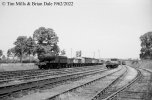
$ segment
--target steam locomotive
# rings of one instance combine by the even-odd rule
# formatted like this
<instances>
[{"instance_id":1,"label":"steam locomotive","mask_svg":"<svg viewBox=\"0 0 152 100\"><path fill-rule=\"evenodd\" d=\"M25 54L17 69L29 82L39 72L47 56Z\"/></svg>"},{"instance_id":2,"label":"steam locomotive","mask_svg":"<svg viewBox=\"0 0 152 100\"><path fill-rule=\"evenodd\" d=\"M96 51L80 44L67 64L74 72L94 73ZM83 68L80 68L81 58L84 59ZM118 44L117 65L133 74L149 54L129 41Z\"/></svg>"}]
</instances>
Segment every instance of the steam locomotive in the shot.
<instances>
[{"instance_id":1,"label":"steam locomotive","mask_svg":"<svg viewBox=\"0 0 152 100\"><path fill-rule=\"evenodd\" d=\"M39 61L37 64L40 70L41 69L54 69L65 68L74 67L89 66L98 65L102 65L103 63L103 61L99 59L84 57L66 58L68 57L64 56L59 56L45 55L45 54L38 57Z\"/></svg>"}]
</instances>

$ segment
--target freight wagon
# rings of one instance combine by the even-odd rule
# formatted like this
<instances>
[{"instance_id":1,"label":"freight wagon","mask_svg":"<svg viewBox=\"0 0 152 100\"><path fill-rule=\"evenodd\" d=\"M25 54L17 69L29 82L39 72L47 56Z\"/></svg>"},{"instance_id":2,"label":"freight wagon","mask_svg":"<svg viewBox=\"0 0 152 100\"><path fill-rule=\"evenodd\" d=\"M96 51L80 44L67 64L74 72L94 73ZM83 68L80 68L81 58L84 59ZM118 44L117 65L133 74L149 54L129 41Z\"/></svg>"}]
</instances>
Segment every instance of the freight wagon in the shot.
<instances>
[{"instance_id":1,"label":"freight wagon","mask_svg":"<svg viewBox=\"0 0 152 100\"><path fill-rule=\"evenodd\" d=\"M122 62L118 59L114 58L109 60L106 62L106 66L109 70L109 68L114 68L118 67L121 63Z\"/></svg>"}]
</instances>

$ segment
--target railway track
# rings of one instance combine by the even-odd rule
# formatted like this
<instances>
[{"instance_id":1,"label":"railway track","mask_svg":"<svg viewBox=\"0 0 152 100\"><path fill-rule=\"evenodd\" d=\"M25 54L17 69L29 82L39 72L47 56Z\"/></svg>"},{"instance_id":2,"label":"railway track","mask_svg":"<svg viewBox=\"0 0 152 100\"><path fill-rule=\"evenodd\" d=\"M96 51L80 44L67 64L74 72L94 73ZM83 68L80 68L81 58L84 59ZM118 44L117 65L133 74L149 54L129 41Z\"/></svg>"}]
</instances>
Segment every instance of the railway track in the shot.
<instances>
[{"instance_id":1,"label":"railway track","mask_svg":"<svg viewBox=\"0 0 152 100\"><path fill-rule=\"evenodd\" d=\"M137 80L138 82L138 78L139 80L142 76L141 77L141 73L138 69L138 73L136 77L132 80L128 82L126 82L128 83L123 86L114 86L106 92L108 96L102 100L120 100L118 99L117 99L117 95L122 92L122 91L126 89L130 86L134 84Z\"/></svg>"},{"instance_id":2,"label":"railway track","mask_svg":"<svg viewBox=\"0 0 152 100\"><path fill-rule=\"evenodd\" d=\"M133 74L130 74L137 71L135 69L133 72L133 68L125 68L127 69L119 70L117 71L106 75L101 77L101 76L97 78L97 75L95 79L89 81L77 86L67 89L66 90L61 92L61 91L57 94L51 95L52 94L54 93L49 93L51 96L45 100L74 100L72 99L77 100L101 100L101 99L105 100L109 100L113 99L114 95L116 94L115 92L119 93L121 88L121 92L123 87L123 89L125 88L132 84L138 79L139 79L141 75L139 70L138 73L134 74L134 77L130 79L126 79L128 78ZM113 88L116 91L112 91ZM128 73L128 69L130 70ZM106 92L110 92L110 94L108 93ZM125 82L123 81L126 80ZM38 98L37 100L39 100ZM119 84L121 85L118 85Z\"/></svg>"},{"instance_id":3,"label":"railway track","mask_svg":"<svg viewBox=\"0 0 152 100\"><path fill-rule=\"evenodd\" d=\"M77 83L76 86L70 88L51 96L52 97L50 97L45 100L70 100L71 98L75 100L77 99L80 100L90 100L88 99L92 97L93 99L94 97L92 96L97 94L95 93L101 89L101 88L106 87L106 88L110 86L120 79L121 77L125 75L126 71L127 71L126 68L121 69L117 70L116 70L109 73L107 73L103 75L96 76L93 78L89 79L89 80L84 82L81 84ZM112 76L116 76L112 78L111 78ZM102 85L103 83L104 85L104 86ZM95 97L96 99L96 96Z\"/></svg>"},{"instance_id":4,"label":"railway track","mask_svg":"<svg viewBox=\"0 0 152 100\"><path fill-rule=\"evenodd\" d=\"M6 83L8 83L12 81L17 81L28 80L38 78L48 77L49 76L63 74L75 72L86 70L90 70L89 69L91 70L95 68L99 68L97 66L95 67L83 67L69 68L65 69L67 68L62 69L58 69L46 70L28 70L24 72L25 71L21 71L7 72L1 72L0 75L0 85Z\"/></svg>"},{"instance_id":5,"label":"railway track","mask_svg":"<svg viewBox=\"0 0 152 100\"><path fill-rule=\"evenodd\" d=\"M22 90L22 91L26 90L25 91L34 87L35 88L42 88L46 86L46 88L39 93L30 94L32 95L36 94L35 97L31 98L29 98L25 96L26 99L22 98L16 99L19 100L34 100L32 99L41 100L39 99L48 100L71 100L71 98L77 100L121 100L125 100L117 96L121 94L122 94L124 90L125 90L129 87L134 83L140 79L142 75L141 74L139 70L136 76L135 74L134 76L135 77L124 82L125 78L126 80L128 75L132 76L131 75L127 73L134 73L127 70L130 68L124 66L122 67L119 66L119 68L111 70L106 71L100 70L88 71L75 73L74 75L69 74L69 76L63 75L63 77L56 77L56 80L54 81L49 80L44 80L41 82L37 82L37 86L34 85L32 81L32 85L30 84L27 85L27 88L22 89L15 91L13 91L7 94L3 95L1 95L2 99L8 96L8 95ZM66 83L67 81L71 81L70 83ZM42 83L46 82L45 83L45 84ZM74 85L69 85L72 84ZM29 86L31 85L32 87ZM47 86L48 84L48 88Z\"/></svg>"},{"instance_id":6,"label":"railway track","mask_svg":"<svg viewBox=\"0 0 152 100\"><path fill-rule=\"evenodd\" d=\"M17 84L4 85L2 86L1 84L0 88L1 92L0 90L0 97L1 99L6 97L15 92L27 90L33 88L40 88L46 86L44 85L53 84L51 85L63 82L68 80L72 80L78 78L83 77L94 74L104 71L103 68L98 69L100 68L98 68L94 70L91 70L92 68L88 71L87 69L87 71L83 69L83 71L79 72L81 71L74 73L66 74L58 76L52 76L48 78L48 77L46 78L38 79L30 81Z\"/></svg>"},{"instance_id":7,"label":"railway track","mask_svg":"<svg viewBox=\"0 0 152 100\"><path fill-rule=\"evenodd\" d=\"M129 83L131 84L127 87L128 88L122 90L122 91L117 93L114 95L112 96L114 97L109 97L109 99L106 99L108 100L110 99L111 100L110 98L114 98L112 100L147 100L151 100L152 96L151 94L152 92L152 84L151 86L152 78L152 71L150 71L146 69L140 69L141 75L140 73L141 78L140 76L134 84Z\"/></svg>"},{"instance_id":8,"label":"railway track","mask_svg":"<svg viewBox=\"0 0 152 100\"><path fill-rule=\"evenodd\" d=\"M127 70L127 68L119 66L119 68L118 68L101 73L97 73L93 76L86 77L85 79L79 80L66 84L59 86L46 90L43 91L39 93L36 93L28 96L26 96L21 99L16 99L19 100L42 100L40 99L47 100L71 100L71 98L74 98L74 100L87 100L89 98L93 97L97 92L105 87L110 86L108 85L113 84L122 77L124 76ZM83 98L80 98L83 94L83 97L85 94L83 93L89 94L89 97L87 94L87 99L82 97ZM100 88L97 86L101 86ZM82 91L85 90L87 91ZM33 99L32 96L32 95L33 95ZM76 95L75 93L76 91ZM80 94L81 96L79 96ZM88 92L90 93L87 93Z\"/></svg>"}]
</instances>

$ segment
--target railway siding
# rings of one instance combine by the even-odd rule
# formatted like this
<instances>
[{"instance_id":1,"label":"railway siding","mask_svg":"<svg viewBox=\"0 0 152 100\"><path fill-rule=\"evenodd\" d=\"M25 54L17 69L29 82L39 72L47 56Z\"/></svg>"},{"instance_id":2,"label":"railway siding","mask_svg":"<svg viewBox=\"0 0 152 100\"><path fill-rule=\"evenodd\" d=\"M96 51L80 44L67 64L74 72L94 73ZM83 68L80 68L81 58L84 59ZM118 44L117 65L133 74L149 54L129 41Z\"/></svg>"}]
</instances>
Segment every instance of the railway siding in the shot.
<instances>
[{"instance_id":1,"label":"railway siding","mask_svg":"<svg viewBox=\"0 0 152 100\"><path fill-rule=\"evenodd\" d=\"M73 91L74 88L74 90L77 89L79 87L88 85L88 82L92 81L93 82L100 77L101 77L101 74L104 78L108 73L110 74L111 72L111 74L115 72L117 69L117 71L122 69L121 68L120 66L119 68L112 70L111 70L107 72L107 71L100 74L98 74L94 76L86 78L82 80L75 81L68 84L64 84L54 88L46 90L42 92L35 93L30 95L28 95L22 98L16 99L19 100L38 100L45 99L49 100L57 97L61 94L63 94L69 91Z\"/></svg>"},{"instance_id":2,"label":"railway siding","mask_svg":"<svg viewBox=\"0 0 152 100\"><path fill-rule=\"evenodd\" d=\"M44 86L49 84L53 84L53 85L57 83L58 84L59 82L62 83L70 79L70 80L77 79L80 77L84 77L90 75L92 75L96 73L102 72L106 69L100 68L102 69L98 69L92 70L90 69L86 71L87 70L80 72L79 72L72 74L67 74L70 76L63 75L63 77L57 77L57 79L54 78L52 81L52 83L49 79L47 80L43 80L39 82L39 81L32 82L31 80L31 82L27 84L25 83L18 85L8 87L4 88L6 87L2 87L3 89L3 91L0 91L3 98L4 96L6 97L4 93L6 93L6 95L12 94L12 92L23 90L24 91L28 89L30 90L32 88L37 88L35 89L39 88L44 87Z\"/></svg>"},{"instance_id":3,"label":"railway siding","mask_svg":"<svg viewBox=\"0 0 152 100\"><path fill-rule=\"evenodd\" d=\"M22 73L22 72L15 73L11 75L11 74L6 76L4 80L3 77L0 81L1 85L0 83L0 87L8 86L16 84L26 83L27 82L41 80L49 78L57 77L63 75L74 73L78 73L79 72L92 70L99 69L101 69L101 67L94 67L94 69L91 67L89 68L70 68L62 70L56 70L52 71L44 70L45 71L36 70L30 71L30 74L29 72L19 76L18 75ZM4 75L2 74L8 74L6 73L2 73L1 72L0 77ZM16 75L17 74L17 77Z\"/></svg>"},{"instance_id":4,"label":"railway siding","mask_svg":"<svg viewBox=\"0 0 152 100\"><path fill-rule=\"evenodd\" d=\"M151 80L152 76L151 73L147 73L147 72L141 69L140 68L141 73L141 77L139 77L137 81L133 84L132 84L127 88L123 90L124 91L118 93L115 97L115 98L112 99L117 100L151 100L150 90L151 88Z\"/></svg>"},{"instance_id":5,"label":"railway siding","mask_svg":"<svg viewBox=\"0 0 152 100\"><path fill-rule=\"evenodd\" d=\"M77 72L72 74L68 74L59 76L60 75L56 76L52 76L40 79L34 79L29 81L23 82L20 81L16 83L12 83L5 85L5 84L0 86L0 91L1 89L0 94L6 93L4 92L8 91L17 91L23 89L30 88L43 85L46 84L52 83L68 79L71 77L71 78L76 76L73 75L79 75L90 72L91 71L89 70L90 71ZM98 69L92 71L91 72L98 71L100 70Z\"/></svg>"}]
</instances>

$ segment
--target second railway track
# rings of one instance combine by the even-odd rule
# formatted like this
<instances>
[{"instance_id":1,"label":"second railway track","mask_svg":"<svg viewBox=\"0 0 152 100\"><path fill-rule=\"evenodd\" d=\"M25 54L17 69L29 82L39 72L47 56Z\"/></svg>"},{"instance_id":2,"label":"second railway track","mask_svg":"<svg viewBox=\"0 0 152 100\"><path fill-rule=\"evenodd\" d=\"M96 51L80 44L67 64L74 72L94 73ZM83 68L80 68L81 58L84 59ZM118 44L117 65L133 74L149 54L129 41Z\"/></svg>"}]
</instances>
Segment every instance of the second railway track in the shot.
<instances>
[{"instance_id":1,"label":"second railway track","mask_svg":"<svg viewBox=\"0 0 152 100\"><path fill-rule=\"evenodd\" d=\"M68 68L59 69L43 70L31 70L19 71L15 71L9 72L11 71L5 72L0 72L0 85L3 84L12 82L11 83L14 81L22 81L29 80L33 79L46 77L56 75L69 73L83 71L91 69L89 70L91 70L95 68L99 68L96 66L97 67L86 66L88 67L84 67Z\"/></svg>"},{"instance_id":2,"label":"second railway track","mask_svg":"<svg viewBox=\"0 0 152 100\"><path fill-rule=\"evenodd\" d=\"M96 73L104 71L103 68L98 67L97 69L92 70L90 69L86 71L87 70L80 71L82 72L71 73L54 77L39 79L27 82L19 83L20 84L7 85L9 86L5 85L0 87L0 91L1 89L0 94L1 96L0 97L3 98L7 97L9 95L14 93L15 92L16 92L29 89L34 88L39 88L45 86L43 85L52 84L56 84L60 82L63 82L67 80L70 80L78 78L87 76L88 75L96 74Z\"/></svg>"}]
</instances>

